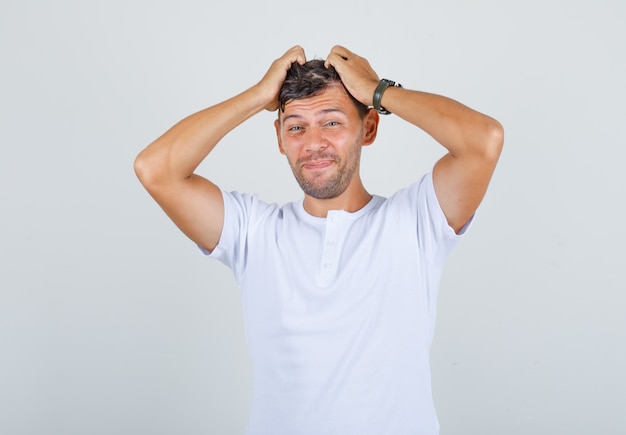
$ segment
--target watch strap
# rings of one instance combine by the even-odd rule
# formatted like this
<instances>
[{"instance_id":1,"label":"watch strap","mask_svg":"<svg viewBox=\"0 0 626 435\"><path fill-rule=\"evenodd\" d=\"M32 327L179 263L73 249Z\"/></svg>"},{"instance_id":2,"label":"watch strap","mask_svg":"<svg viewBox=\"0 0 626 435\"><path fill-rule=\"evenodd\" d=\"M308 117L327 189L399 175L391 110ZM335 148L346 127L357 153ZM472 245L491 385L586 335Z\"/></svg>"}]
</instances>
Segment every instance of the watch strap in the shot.
<instances>
[{"instance_id":1,"label":"watch strap","mask_svg":"<svg viewBox=\"0 0 626 435\"><path fill-rule=\"evenodd\" d=\"M391 80L383 78L379 82L374 92L373 99L373 106L375 110L377 110L381 114L387 115L392 113L383 107L381 105L382 96L384 92L389 86L398 87L402 88L402 85Z\"/></svg>"}]
</instances>

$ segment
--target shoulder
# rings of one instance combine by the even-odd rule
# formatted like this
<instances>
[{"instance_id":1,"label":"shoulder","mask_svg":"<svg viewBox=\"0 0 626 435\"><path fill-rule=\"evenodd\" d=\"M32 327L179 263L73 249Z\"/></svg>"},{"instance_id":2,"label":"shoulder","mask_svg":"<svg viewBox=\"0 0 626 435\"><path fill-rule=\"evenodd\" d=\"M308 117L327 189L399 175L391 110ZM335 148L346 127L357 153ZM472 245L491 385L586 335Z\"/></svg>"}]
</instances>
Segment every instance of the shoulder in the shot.
<instances>
[{"instance_id":1,"label":"shoulder","mask_svg":"<svg viewBox=\"0 0 626 435\"><path fill-rule=\"evenodd\" d=\"M224 206L226 210L236 213L253 214L262 213L279 208L279 206L262 200L255 194L244 193L236 191L227 191L222 189L222 194L224 202Z\"/></svg>"},{"instance_id":2,"label":"shoulder","mask_svg":"<svg viewBox=\"0 0 626 435\"><path fill-rule=\"evenodd\" d=\"M232 223L237 221L248 224L259 223L267 223L270 221L281 221L286 219L293 220L298 220L302 219L300 210L302 209L302 201L294 201L281 205L263 200L256 194L243 193L236 191L228 191L222 190L222 195L224 199L225 216L225 220Z\"/></svg>"},{"instance_id":3,"label":"shoulder","mask_svg":"<svg viewBox=\"0 0 626 435\"><path fill-rule=\"evenodd\" d=\"M432 175L432 171L429 171L421 176L419 179L412 184L397 191L387 198L384 203L385 207L393 209L400 208L398 209L408 208L417 211L420 203L425 203L429 201L436 200L436 196L433 183Z\"/></svg>"},{"instance_id":4,"label":"shoulder","mask_svg":"<svg viewBox=\"0 0 626 435\"><path fill-rule=\"evenodd\" d=\"M455 239L466 232L470 225L472 218L457 234L453 228L449 225L435 190L432 169L422 175L418 180L409 186L398 191L394 194L386 201L385 206L390 214L394 214L400 216L405 220L409 220L417 224L418 232L422 234L431 234L434 239Z\"/></svg>"}]
</instances>

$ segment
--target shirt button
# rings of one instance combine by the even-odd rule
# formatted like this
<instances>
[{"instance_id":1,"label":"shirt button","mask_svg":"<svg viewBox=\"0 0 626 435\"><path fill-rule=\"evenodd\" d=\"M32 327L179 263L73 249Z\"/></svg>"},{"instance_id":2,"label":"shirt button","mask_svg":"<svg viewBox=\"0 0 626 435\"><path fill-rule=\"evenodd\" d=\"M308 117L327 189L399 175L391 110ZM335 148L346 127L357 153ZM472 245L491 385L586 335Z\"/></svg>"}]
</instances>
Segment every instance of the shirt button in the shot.
<instances>
[{"instance_id":1,"label":"shirt button","mask_svg":"<svg viewBox=\"0 0 626 435\"><path fill-rule=\"evenodd\" d=\"M324 269L330 269L332 266L332 264L330 263L324 263L323 265Z\"/></svg>"}]
</instances>

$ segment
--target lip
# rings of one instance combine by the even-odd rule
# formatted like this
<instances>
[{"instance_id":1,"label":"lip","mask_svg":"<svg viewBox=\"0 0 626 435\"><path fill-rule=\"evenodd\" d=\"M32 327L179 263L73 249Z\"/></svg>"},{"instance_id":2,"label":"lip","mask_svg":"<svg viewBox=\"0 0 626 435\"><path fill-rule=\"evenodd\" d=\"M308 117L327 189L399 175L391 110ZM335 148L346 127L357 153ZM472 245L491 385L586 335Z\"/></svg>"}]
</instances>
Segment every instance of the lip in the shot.
<instances>
[{"instance_id":1,"label":"lip","mask_svg":"<svg viewBox=\"0 0 626 435\"><path fill-rule=\"evenodd\" d=\"M316 170L323 169L332 165L335 162L332 160L317 160L315 161L311 161L307 162L302 165L303 168L309 170Z\"/></svg>"}]
</instances>

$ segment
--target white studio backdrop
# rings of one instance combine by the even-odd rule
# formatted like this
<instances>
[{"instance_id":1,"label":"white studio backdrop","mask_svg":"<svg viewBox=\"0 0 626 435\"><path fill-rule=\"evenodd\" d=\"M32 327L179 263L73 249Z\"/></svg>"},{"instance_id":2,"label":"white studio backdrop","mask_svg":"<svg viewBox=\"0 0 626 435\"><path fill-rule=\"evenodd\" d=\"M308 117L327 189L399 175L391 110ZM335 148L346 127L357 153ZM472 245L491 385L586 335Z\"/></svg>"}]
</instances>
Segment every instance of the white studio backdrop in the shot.
<instances>
[{"instance_id":1,"label":"white studio backdrop","mask_svg":"<svg viewBox=\"0 0 626 435\"><path fill-rule=\"evenodd\" d=\"M229 270L207 259L174 227L138 183L131 168L135 154L182 117L234 95L258 81L275 58L297 43L312 57L324 57L337 43L367 58L378 74L413 88L447 95L499 119L506 129L505 150L472 230L449 259L440 290L437 332L432 356L434 392L443 434L621 435L626 432L626 355L625 190L626 133L622 127L626 94L626 10L620 1L371 1L334 3L165 1L1 1L0 15L0 433L10 435L242 434L246 427L251 385L238 291ZM283 203L301 195L283 157L277 152L272 113L261 113L230 134L198 170L228 189L258 193L265 200ZM417 179L444 151L428 137L393 116L382 119L377 143L363 152L363 177L370 192L387 195Z\"/></svg>"}]
</instances>

